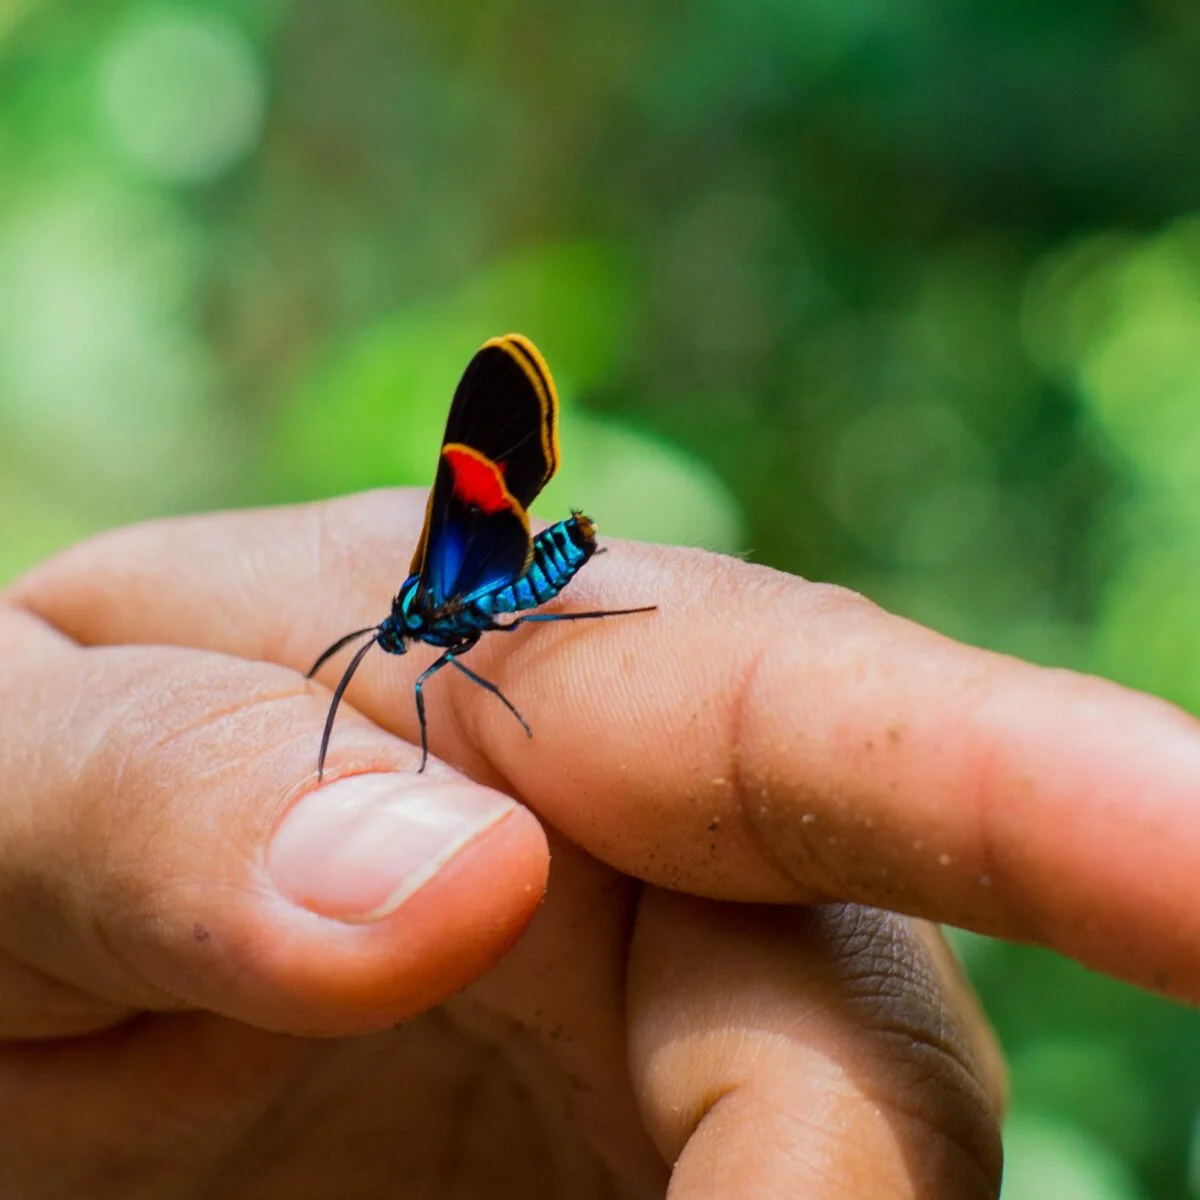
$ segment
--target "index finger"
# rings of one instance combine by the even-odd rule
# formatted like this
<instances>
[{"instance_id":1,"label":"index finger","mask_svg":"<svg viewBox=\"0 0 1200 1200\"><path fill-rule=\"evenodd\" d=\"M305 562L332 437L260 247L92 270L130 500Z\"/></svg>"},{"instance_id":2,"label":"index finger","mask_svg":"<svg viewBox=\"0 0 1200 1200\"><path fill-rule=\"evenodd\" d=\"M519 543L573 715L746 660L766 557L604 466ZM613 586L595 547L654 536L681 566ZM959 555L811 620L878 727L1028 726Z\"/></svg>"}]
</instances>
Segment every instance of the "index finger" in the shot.
<instances>
[{"instance_id":1,"label":"index finger","mask_svg":"<svg viewBox=\"0 0 1200 1200\"><path fill-rule=\"evenodd\" d=\"M1200 999L1200 921L1193 895L1200 872L1200 735L1193 719L1163 703L1096 679L1039 668L963 646L883 611L850 593L711 554L622 543L580 575L559 605L582 610L658 603L655 614L487 637L471 655L471 665L510 695L535 729L531 743L501 705L467 680L440 677L428 696L432 750L486 782L501 782L583 847L621 869L657 884L708 896L760 901L851 900L1056 948L1100 970L1191 999ZM383 492L315 506L167 521L107 535L46 564L9 591L12 598L83 643L165 642L197 645L305 669L338 634L384 617L424 511L422 494ZM401 660L372 655L349 691L351 701L374 720L412 739L418 733L410 688L431 656L416 651Z\"/></svg>"}]
</instances>

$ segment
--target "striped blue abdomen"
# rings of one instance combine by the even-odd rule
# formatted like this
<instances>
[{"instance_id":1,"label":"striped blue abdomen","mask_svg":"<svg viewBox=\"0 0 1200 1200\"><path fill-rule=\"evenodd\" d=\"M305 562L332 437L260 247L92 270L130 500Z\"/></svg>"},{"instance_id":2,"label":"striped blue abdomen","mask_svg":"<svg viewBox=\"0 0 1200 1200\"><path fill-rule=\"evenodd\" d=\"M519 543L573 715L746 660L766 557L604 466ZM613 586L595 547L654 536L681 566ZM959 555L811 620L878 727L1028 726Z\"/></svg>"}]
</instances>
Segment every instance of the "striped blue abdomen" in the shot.
<instances>
[{"instance_id":1,"label":"striped blue abdomen","mask_svg":"<svg viewBox=\"0 0 1200 1200\"><path fill-rule=\"evenodd\" d=\"M535 608L556 596L597 550L594 523L582 513L574 512L570 518L556 523L534 537L530 564L522 576L514 582L492 592L474 598L467 604L467 611L485 620L497 615Z\"/></svg>"}]
</instances>

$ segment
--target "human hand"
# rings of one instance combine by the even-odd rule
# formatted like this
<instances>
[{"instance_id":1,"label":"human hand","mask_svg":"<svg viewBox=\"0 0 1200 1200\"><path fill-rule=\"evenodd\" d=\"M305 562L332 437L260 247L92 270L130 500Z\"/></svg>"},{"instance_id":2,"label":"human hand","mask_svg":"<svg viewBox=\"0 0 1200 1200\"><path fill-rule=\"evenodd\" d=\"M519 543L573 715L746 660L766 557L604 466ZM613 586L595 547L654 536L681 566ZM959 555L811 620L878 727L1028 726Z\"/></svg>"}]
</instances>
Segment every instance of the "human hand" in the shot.
<instances>
[{"instance_id":1,"label":"human hand","mask_svg":"<svg viewBox=\"0 0 1200 1200\"><path fill-rule=\"evenodd\" d=\"M378 493L320 506L165 522L116 533L67 552L8 589L0 623L6 672L0 745L8 801L0 817L0 1194L29 1197L660 1195L671 1162L673 1196L993 1197L998 1189L997 1115L1002 1087L996 1051L934 932L871 905L1053 946L1100 969L1196 999L1189 793L1200 747L1193 722L1156 700L957 646L842 592L701 553L624 545L583 572L565 598L572 609L658 602L654 616L530 630L480 643L471 663L506 689L534 726L533 742L484 691L441 675L429 694L432 749L457 767L417 775L411 682L424 659L369 658L349 694L359 712L338 719L324 786L316 789L315 752L329 694L299 675L333 635L382 616L424 508L418 494ZM547 834L555 852L550 892L537 913L547 867Z\"/></svg>"}]
</instances>

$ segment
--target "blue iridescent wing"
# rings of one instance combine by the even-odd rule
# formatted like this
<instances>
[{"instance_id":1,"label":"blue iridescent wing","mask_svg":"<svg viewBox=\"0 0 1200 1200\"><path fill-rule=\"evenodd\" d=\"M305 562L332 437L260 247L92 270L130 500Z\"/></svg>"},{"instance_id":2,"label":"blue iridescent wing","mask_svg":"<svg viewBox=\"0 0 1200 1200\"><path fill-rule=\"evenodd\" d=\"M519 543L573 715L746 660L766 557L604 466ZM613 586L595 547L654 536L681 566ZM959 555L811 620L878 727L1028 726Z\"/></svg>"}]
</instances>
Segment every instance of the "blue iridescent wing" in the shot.
<instances>
[{"instance_id":1,"label":"blue iridescent wing","mask_svg":"<svg viewBox=\"0 0 1200 1200\"><path fill-rule=\"evenodd\" d=\"M466 599L516 581L529 565L532 549L527 507L557 469L557 398L550 372L534 346L520 335L510 335L487 342L473 357L454 395L422 535L410 570L420 577L419 591L434 608Z\"/></svg>"},{"instance_id":2,"label":"blue iridescent wing","mask_svg":"<svg viewBox=\"0 0 1200 1200\"><path fill-rule=\"evenodd\" d=\"M464 444L443 445L428 512L419 591L437 609L454 600L463 600L484 591L513 582L524 572L532 550L528 515L504 487L503 475L496 464Z\"/></svg>"}]
</instances>

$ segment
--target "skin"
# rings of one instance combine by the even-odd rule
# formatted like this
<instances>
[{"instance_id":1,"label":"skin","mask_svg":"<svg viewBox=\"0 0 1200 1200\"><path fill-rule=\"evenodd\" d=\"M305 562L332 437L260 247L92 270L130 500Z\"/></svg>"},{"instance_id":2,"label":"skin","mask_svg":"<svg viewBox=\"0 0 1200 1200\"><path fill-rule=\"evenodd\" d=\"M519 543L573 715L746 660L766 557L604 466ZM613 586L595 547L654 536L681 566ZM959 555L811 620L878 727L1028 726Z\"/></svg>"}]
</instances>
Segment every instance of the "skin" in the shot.
<instances>
[{"instance_id":1,"label":"skin","mask_svg":"<svg viewBox=\"0 0 1200 1200\"><path fill-rule=\"evenodd\" d=\"M423 515L423 495L387 491L321 505L162 522L116 532L67 551L0 593L0 1096L0 1194L30 1199L610 1197L983 1200L998 1195L1003 1077L996 1047L931 919L1055 948L1098 969L1191 1001L1200 1000L1200 805L1200 736L1194 721L1163 703L1094 679L1040 669L955 644L843 591L701 552L611 542L557 603L564 611L658 603L657 613L486 636L468 662L502 687L534 726L531 742L493 696L444 671L428 691L433 761L420 777L411 683L434 651L369 656L350 689L319 786L315 754L339 660L310 683L301 674L336 635L383 617Z\"/></svg>"}]
</instances>

